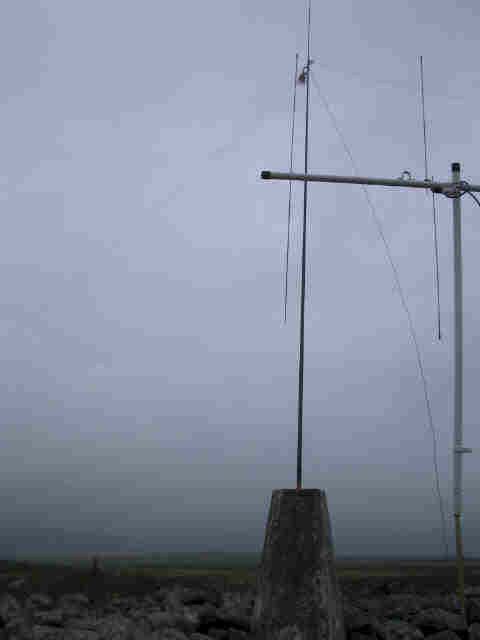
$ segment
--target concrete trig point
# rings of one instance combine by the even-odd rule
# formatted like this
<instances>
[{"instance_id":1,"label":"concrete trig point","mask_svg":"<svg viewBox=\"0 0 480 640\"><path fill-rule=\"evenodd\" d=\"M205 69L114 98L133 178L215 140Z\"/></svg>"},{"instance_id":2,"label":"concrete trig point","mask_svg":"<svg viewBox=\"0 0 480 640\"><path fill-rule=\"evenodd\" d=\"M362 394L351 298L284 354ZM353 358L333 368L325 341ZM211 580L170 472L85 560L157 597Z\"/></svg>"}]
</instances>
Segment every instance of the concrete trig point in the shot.
<instances>
[{"instance_id":1,"label":"concrete trig point","mask_svg":"<svg viewBox=\"0 0 480 640\"><path fill-rule=\"evenodd\" d=\"M301 404L299 400L299 448L297 468L297 489L273 490L261 563L258 576L258 593L253 619L254 631L260 640L320 640L345 640L345 635L342 605L334 564L333 545L325 492L318 489L301 489ZM480 185L472 185L460 180L460 163L452 163L452 182L419 181L408 179L386 179L328 175L285 173L262 171L261 178L268 180L295 180L305 182L304 211L306 207L306 186L308 182L319 182L357 184L426 189L453 199L454 281L455 368L454 409L454 444L453 449L454 485L453 490L456 533L458 590L462 612L465 617L464 582L464 565L460 521L462 509L462 454L473 451L463 446L463 351L461 217L460 197L466 192L480 192ZM302 289L304 285L305 252L303 252ZM301 355L303 347L303 321L301 327ZM302 319L304 298L302 294Z\"/></svg>"},{"instance_id":2,"label":"concrete trig point","mask_svg":"<svg viewBox=\"0 0 480 640\"><path fill-rule=\"evenodd\" d=\"M258 588L252 623L253 635L260 640L345 640L345 634L342 601L334 564L333 546L326 494L321 489L284 489L273 491L268 520L261 563L258 574Z\"/></svg>"}]
</instances>

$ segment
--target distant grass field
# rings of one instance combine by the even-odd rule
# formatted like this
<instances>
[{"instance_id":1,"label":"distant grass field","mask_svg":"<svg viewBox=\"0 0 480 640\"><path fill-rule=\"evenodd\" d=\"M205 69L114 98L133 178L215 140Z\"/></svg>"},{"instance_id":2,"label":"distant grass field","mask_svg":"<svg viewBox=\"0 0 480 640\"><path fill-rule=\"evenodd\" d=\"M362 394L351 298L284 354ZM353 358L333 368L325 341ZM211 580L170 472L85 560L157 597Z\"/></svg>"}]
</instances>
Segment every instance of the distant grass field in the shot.
<instances>
[{"instance_id":1,"label":"distant grass field","mask_svg":"<svg viewBox=\"0 0 480 640\"><path fill-rule=\"evenodd\" d=\"M24 554L2 560L0 555L0 569L3 562L15 562L35 566L52 566L91 567L93 555L98 555L102 567L106 569L139 568L167 568L222 569L226 568L231 569L241 568L256 569L261 559L261 553L232 553L212 552L200 553L196 552L186 553L144 552L130 552L124 553L94 551L86 553L32 553Z\"/></svg>"},{"instance_id":2,"label":"distant grass field","mask_svg":"<svg viewBox=\"0 0 480 640\"><path fill-rule=\"evenodd\" d=\"M22 564L26 566L65 566L91 568L93 555L98 555L102 567L106 569L164 569L215 570L234 569L255 570L261 562L261 552L189 552L168 553L162 552L127 552L122 553L112 552L92 551L75 553L27 553L4 559L0 556L0 568L9 564L18 566ZM386 567L394 567L403 570L408 567L424 568L455 566L454 556L447 563L444 559L432 558L350 558L337 557L336 562L337 570L358 570L366 567L370 570L378 569L382 570ZM465 564L480 564L480 558L465 558Z\"/></svg>"}]
</instances>

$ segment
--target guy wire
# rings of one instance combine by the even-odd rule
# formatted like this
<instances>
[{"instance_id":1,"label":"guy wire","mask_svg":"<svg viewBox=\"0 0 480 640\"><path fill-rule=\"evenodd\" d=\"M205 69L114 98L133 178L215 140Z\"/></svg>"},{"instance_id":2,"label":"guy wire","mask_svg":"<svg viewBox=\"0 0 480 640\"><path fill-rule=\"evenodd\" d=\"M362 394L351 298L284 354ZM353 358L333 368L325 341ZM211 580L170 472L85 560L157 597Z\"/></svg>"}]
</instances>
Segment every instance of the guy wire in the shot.
<instances>
[{"instance_id":1,"label":"guy wire","mask_svg":"<svg viewBox=\"0 0 480 640\"><path fill-rule=\"evenodd\" d=\"M375 208L365 185L361 185L368 203L370 207L372 215L384 244L388 258L392 268L401 302L405 310L407 316L411 334L415 347L420 374L422 380L427 411L430 426L433 436L433 452L437 491L439 501L442 523L443 536L445 548L445 559L448 559L448 544L446 534L445 516L444 515L438 473L436 445L436 439L427 387L427 383L423 368L420 351L410 312L403 293L398 273L392 258L388 243L383 232L382 225L377 216ZM313 83L351 162L354 172L358 175L358 170L352 154L339 127L335 117L326 99L323 95L315 76L312 71L311 75Z\"/></svg>"},{"instance_id":2,"label":"guy wire","mask_svg":"<svg viewBox=\"0 0 480 640\"><path fill-rule=\"evenodd\" d=\"M433 210L434 232L435 260L436 285L437 301L438 331L438 338L441 342L440 311L440 298L439 279L438 256L437 230L436 219L435 195L432 190L432 204ZM423 56L420 56L421 95L423 125L424 147L425 179L426 182L429 178L428 177L427 149L425 109L424 90Z\"/></svg>"},{"instance_id":3,"label":"guy wire","mask_svg":"<svg viewBox=\"0 0 480 640\"><path fill-rule=\"evenodd\" d=\"M289 182L289 193L288 216L287 243L286 250L285 288L284 307L284 324L286 324L287 303L288 289L288 277L289 255L290 233L291 210L292 196L292 179ZM293 106L292 115L291 145L290 152L290 173L293 173L293 161L294 139L296 105L297 73L298 75L298 62L299 54L296 53L295 73L294 80Z\"/></svg>"}]
</instances>

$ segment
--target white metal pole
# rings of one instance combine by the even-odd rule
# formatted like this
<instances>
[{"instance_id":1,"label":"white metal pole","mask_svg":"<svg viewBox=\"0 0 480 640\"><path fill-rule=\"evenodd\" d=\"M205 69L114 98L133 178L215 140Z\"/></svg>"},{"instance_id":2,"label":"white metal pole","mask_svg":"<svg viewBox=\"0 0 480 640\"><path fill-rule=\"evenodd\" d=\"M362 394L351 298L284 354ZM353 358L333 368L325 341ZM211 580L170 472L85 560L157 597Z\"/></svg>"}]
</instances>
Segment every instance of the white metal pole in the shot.
<instances>
[{"instance_id":1,"label":"white metal pole","mask_svg":"<svg viewBox=\"0 0 480 640\"><path fill-rule=\"evenodd\" d=\"M453 459L453 472L454 478L453 489L454 511L456 538L457 577L458 591L462 613L465 618L464 569L464 562L461 529L462 497L462 478L463 462L462 455L473 450L463 447L463 311L461 235L461 206L460 197L453 198L453 232L454 254L454 328L455 332L454 347L455 351L454 370L454 436ZM460 182L460 163L452 163L452 182L456 183Z\"/></svg>"}]
</instances>

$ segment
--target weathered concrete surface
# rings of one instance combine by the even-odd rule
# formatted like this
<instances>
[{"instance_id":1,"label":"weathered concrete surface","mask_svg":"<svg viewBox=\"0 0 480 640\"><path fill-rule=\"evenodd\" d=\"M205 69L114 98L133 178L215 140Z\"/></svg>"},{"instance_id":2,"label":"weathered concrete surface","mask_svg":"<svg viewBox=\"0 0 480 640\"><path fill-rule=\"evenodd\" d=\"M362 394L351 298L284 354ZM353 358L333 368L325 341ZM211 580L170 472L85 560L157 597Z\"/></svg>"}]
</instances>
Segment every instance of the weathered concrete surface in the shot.
<instances>
[{"instance_id":1,"label":"weathered concrete surface","mask_svg":"<svg viewBox=\"0 0 480 640\"><path fill-rule=\"evenodd\" d=\"M319 489L284 489L272 491L272 495L261 563L258 572L257 595L252 620L252 630L257 640L346 640L342 599L334 563L333 546L326 493Z\"/></svg>"}]
</instances>

